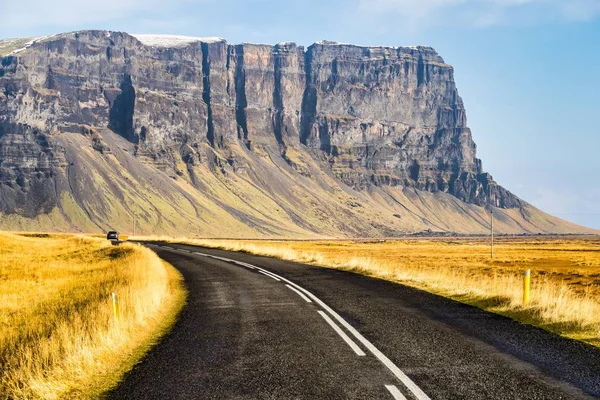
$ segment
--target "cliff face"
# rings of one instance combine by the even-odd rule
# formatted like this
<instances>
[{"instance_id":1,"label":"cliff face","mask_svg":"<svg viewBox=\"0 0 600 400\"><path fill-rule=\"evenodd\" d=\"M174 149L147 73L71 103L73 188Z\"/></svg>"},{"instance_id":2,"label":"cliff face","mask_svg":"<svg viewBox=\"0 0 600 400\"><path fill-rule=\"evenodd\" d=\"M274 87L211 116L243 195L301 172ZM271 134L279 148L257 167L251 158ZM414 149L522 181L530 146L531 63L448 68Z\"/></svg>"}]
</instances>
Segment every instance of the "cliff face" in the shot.
<instances>
[{"instance_id":1,"label":"cliff face","mask_svg":"<svg viewBox=\"0 0 600 400\"><path fill-rule=\"evenodd\" d=\"M433 192L447 192L466 202L484 206L489 205L505 208L521 207L519 200L494 182L489 174L483 173L480 160L475 157L476 146L467 127L464 106L455 86L452 68L432 49L427 47L409 48L371 48L326 43L311 46L307 53L307 94L304 109L307 121L304 127L302 141L312 148L324 150L334 171L343 181L352 186L365 187L369 184L384 185L403 185Z\"/></svg>"},{"instance_id":2,"label":"cliff face","mask_svg":"<svg viewBox=\"0 0 600 400\"><path fill-rule=\"evenodd\" d=\"M184 200L192 206L199 221L226 215L234 226L250 227L260 234L278 234L283 230L265 226L281 218L289 233L356 234L379 235L426 229L462 231L453 226L434 223L425 210L412 210L392 193L431 193L433 203L463 202L470 207L495 207L526 221L507 221L507 230L522 231L548 230L547 224L531 220L528 205L495 183L482 169L453 78L453 70L431 47L362 47L326 42L317 43L306 49L287 42L273 46L248 44L229 45L223 40L168 40L103 31L81 31L34 41L27 47L0 57L0 213L14 225L21 217L32 219L60 210L50 221L66 220L66 227L115 226L119 214L131 214L134 203L143 208L141 199L130 199L144 187L160 197L167 191L175 211L182 212L175 203ZM155 230L178 231L174 223L168 229L154 222L165 218L163 209L139 211ZM335 211L331 192L351 196L343 202L359 205ZM281 214L258 211L255 202L264 202L261 196L267 196ZM382 196L394 218L377 211ZM110 199L120 202L120 213L105 203ZM258 193L243 193L248 184ZM474 230L483 229L483 213L481 219ZM313 222L306 214L321 216ZM401 219L408 209L412 218ZM215 185L228 192L220 193Z\"/></svg>"}]
</instances>

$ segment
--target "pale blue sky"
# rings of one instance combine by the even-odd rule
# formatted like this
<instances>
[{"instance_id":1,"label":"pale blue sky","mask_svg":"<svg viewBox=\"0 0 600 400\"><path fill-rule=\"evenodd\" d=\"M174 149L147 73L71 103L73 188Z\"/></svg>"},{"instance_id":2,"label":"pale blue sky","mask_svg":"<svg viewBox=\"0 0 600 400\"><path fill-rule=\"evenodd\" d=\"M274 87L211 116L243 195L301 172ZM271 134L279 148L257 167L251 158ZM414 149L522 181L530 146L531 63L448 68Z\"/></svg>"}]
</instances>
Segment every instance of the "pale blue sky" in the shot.
<instances>
[{"instance_id":1,"label":"pale blue sky","mask_svg":"<svg viewBox=\"0 0 600 400\"><path fill-rule=\"evenodd\" d=\"M278 0L87 0L28 0L16 1L0 0L0 37L33 36L82 29L100 29L119 30L135 33L168 33L196 36L221 36L232 42L276 43L282 41L293 41L305 45L324 39L368 45L431 45L455 68L457 85L466 105L469 123L486 171L490 172L498 182L519 196L546 211L588 226L600 228L600 28L600 0Z\"/></svg>"}]
</instances>

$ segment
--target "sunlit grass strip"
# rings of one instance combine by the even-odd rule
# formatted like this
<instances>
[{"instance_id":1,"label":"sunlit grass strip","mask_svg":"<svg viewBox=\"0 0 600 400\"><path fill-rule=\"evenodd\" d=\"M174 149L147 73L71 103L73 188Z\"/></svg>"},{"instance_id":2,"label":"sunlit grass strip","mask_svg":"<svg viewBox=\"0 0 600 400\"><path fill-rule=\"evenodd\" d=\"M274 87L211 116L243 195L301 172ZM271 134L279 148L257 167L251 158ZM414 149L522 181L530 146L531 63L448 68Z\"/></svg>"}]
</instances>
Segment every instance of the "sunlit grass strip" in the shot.
<instances>
[{"instance_id":1,"label":"sunlit grass strip","mask_svg":"<svg viewBox=\"0 0 600 400\"><path fill-rule=\"evenodd\" d=\"M599 240L538 240L537 239L501 240L497 246L497 257L491 261L487 243L475 240L452 241L434 240L375 241L370 243L347 241L256 241L171 239L175 241L210 247L276 257L281 259L346 270L406 284L448 297L577 339L600 346L600 246ZM527 307L522 304L523 292L522 273L529 268L533 268L531 300Z\"/></svg>"},{"instance_id":2,"label":"sunlit grass strip","mask_svg":"<svg viewBox=\"0 0 600 400\"><path fill-rule=\"evenodd\" d=\"M106 240L70 235L44 235L29 238L0 232L0 381L0 398L95 398L111 388L172 325L185 300L185 292L180 274L149 250L135 244L112 245ZM112 313L111 292L119 294L122 317L117 322Z\"/></svg>"}]
</instances>

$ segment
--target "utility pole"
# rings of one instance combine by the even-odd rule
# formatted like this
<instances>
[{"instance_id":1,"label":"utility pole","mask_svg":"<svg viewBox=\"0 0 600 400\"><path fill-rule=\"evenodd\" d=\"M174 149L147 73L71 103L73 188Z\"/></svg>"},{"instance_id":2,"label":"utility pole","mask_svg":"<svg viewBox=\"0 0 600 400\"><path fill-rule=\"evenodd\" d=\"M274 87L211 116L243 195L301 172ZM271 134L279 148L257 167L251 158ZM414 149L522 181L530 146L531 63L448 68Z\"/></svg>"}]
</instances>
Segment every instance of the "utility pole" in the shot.
<instances>
[{"instance_id":1,"label":"utility pole","mask_svg":"<svg viewBox=\"0 0 600 400\"><path fill-rule=\"evenodd\" d=\"M491 247L490 251L491 257L493 260L494 254L494 226L493 209L490 209L490 218L491 238Z\"/></svg>"}]
</instances>

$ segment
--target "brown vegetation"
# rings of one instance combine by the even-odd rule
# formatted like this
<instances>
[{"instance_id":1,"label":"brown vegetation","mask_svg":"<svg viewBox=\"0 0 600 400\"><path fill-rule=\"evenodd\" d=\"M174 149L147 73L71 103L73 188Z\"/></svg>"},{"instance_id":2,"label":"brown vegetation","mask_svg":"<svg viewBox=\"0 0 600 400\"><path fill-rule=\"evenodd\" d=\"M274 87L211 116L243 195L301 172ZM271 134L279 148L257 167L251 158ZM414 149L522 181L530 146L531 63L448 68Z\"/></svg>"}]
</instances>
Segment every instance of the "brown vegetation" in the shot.
<instances>
[{"instance_id":1,"label":"brown vegetation","mask_svg":"<svg viewBox=\"0 0 600 400\"><path fill-rule=\"evenodd\" d=\"M185 295L179 274L170 266L161 261L153 252L138 245L128 244L113 246L107 240L71 235L33 234L16 235L0 232L0 394L0 398L85 398L96 397L116 384L120 378L169 327L184 303ZM112 315L111 292L118 293L122 315L117 319Z\"/></svg>"}]
</instances>

